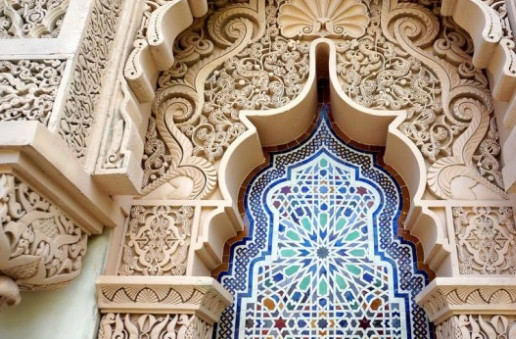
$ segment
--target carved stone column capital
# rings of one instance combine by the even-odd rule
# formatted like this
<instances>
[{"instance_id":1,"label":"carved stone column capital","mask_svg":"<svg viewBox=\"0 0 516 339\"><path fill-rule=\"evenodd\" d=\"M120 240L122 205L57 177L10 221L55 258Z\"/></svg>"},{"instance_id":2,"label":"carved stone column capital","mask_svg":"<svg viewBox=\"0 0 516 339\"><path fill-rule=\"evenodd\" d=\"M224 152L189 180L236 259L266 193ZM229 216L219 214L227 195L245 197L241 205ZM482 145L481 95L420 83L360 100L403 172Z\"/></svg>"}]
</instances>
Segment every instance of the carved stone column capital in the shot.
<instances>
[{"instance_id":1,"label":"carved stone column capital","mask_svg":"<svg viewBox=\"0 0 516 339\"><path fill-rule=\"evenodd\" d=\"M152 338L201 338L211 338L213 325L219 318L222 312L232 301L232 296L217 282L213 278L205 277L165 276L101 276L97 282L97 294L99 307L104 314L100 324L99 338L105 339L123 337L139 338L148 336Z\"/></svg>"},{"instance_id":2,"label":"carved stone column capital","mask_svg":"<svg viewBox=\"0 0 516 339\"><path fill-rule=\"evenodd\" d=\"M440 323L449 318L465 314L482 315L516 315L516 283L513 277L480 277L445 278L435 278L416 298L417 303L424 308L432 322L436 323Z\"/></svg>"},{"instance_id":3,"label":"carved stone column capital","mask_svg":"<svg viewBox=\"0 0 516 339\"><path fill-rule=\"evenodd\" d=\"M102 313L163 314L193 314L200 317L211 325L218 320L222 312L232 301L232 297L217 281L210 277L164 276L101 276L97 281L97 291L98 305Z\"/></svg>"}]
</instances>

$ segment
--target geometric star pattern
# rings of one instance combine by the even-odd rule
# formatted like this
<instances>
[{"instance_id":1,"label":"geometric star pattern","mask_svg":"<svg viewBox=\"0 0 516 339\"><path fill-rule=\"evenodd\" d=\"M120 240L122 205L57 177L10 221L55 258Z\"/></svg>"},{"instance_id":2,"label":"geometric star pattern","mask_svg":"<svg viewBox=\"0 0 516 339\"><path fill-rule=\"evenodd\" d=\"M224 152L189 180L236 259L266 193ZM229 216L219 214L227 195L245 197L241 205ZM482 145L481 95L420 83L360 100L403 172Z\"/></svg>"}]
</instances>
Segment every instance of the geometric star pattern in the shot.
<instances>
[{"instance_id":1,"label":"geometric star pattern","mask_svg":"<svg viewBox=\"0 0 516 339\"><path fill-rule=\"evenodd\" d=\"M423 310L414 302L414 298L428 282L427 273L417 270L414 246L397 235L396 228L401 206L401 194L398 186L391 176L376 163L374 152L359 150L346 144L333 133L326 113L327 107L322 107L316 129L307 140L295 148L271 154L270 164L253 178L247 189L244 204L249 222L249 236L231 246L229 271L219 274L219 280L235 297L234 304L225 310L216 330L217 338L273 339L314 338L370 338L431 338L433 331Z\"/></svg>"}]
</instances>

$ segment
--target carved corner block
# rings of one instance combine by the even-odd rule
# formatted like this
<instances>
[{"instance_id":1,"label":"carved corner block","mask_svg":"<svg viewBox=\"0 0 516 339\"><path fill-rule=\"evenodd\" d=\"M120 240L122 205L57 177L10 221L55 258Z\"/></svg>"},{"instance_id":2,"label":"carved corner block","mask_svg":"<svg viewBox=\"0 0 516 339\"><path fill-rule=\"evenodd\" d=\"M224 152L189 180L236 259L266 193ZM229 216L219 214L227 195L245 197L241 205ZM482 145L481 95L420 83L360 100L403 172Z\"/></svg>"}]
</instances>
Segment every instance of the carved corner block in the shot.
<instances>
[{"instance_id":1,"label":"carved corner block","mask_svg":"<svg viewBox=\"0 0 516 339\"><path fill-rule=\"evenodd\" d=\"M67 284L73 279L78 276L81 270L82 258L86 252L88 234L82 229L58 206L41 195L25 182L18 177L10 173L0 173L0 306L4 303L9 305L16 304L20 301L19 290L48 290L58 288Z\"/></svg>"},{"instance_id":2,"label":"carved corner block","mask_svg":"<svg viewBox=\"0 0 516 339\"><path fill-rule=\"evenodd\" d=\"M160 276L151 277L137 276L101 276L97 281L97 295L98 305L102 313L154 314L188 314L197 316L210 325L218 321L224 309L232 303L232 297L217 281L210 277Z\"/></svg>"},{"instance_id":3,"label":"carved corner block","mask_svg":"<svg viewBox=\"0 0 516 339\"><path fill-rule=\"evenodd\" d=\"M458 316L464 314L501 315L516 316L516 284L513 277L477 277L445 278L437 278L433 281L416 297L416 301L427 313L431 321L438 324L448 319L453 316Z\"/></svg>"}]
</instances>

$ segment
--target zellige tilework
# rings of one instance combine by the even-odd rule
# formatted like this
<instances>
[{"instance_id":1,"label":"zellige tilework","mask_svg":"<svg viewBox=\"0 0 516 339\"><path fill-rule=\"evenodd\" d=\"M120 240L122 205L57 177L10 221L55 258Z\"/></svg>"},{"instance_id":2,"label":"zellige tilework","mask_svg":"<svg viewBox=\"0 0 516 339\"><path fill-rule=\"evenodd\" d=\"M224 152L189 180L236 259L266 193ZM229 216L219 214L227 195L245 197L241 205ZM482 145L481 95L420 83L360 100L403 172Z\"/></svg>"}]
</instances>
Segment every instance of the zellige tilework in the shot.
<instances>
[{"instance_id":1,"label":"zellige tilework","mask_svg":"<svg viewBox=\"0 0 516 339\"><path fill-rule=\"evenodd\" d=\"M317 126L309 138L299 146L285 151L272 153L270 164L255 176L248 187L244 203L249 225L249 235L231 247L229 269L219 275L219 280L235 297L235 303L223 313L216 332L216 338L276 339L281 338L379 338L433 338L432 329L424 312L413 299L428 282L427 274L417 270L415 248L397 235L397 219L400 213L401 195L399 187L390 175L376 163L376 153L369 151L362 151L345 144L332 131L327 115L328 106L323 106Z\"/></svg>"}]
</instances>

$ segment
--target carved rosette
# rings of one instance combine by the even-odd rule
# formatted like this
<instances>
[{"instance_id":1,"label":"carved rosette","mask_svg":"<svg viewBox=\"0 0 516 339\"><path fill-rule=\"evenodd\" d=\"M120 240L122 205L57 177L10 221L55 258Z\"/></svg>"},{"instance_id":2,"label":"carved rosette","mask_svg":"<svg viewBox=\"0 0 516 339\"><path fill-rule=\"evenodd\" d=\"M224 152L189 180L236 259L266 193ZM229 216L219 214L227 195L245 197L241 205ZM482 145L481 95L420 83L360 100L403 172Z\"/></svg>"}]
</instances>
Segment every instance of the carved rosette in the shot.
<instances>
[{"instance_id":1,"label":"carved rosette","mask_svg":"<svg viewBox=\"0 0 516 339\"><path fill-rule=\"evenodd\" d=\"M132 206L131 215L123 249L122 261L119 271L119 275L185 275L187 260L191 239L193 208L189 207L174 208L167 206L154 206L150 207L140 206Z\"/></svg>"},{"instance_id":2,"label":"carved rosette","mask_svg":"<svg viewBox=\"0 0 516 339\"><path fill-rule=\"evenodd\" d=\"M455 239L460 273L464 275L477 274L516 274L516 230L512 208L508 207L493 208L485 207L453 207L453 213L455 232Z\"/></svg>"},{"instance_id":3,"label":"carved rosette","mask_svg":"<svg viewBox=\"0 0 516 339\"><path fill-rule=\"evenodd\" d=\"M8 304L16 303L19 299L15 286L9 281L14 281L21 290L47 290L57 288L67 284L79 274L81 269L82 259L86 252L87 234L79 227L55 205L40 195L29 186L13 175L5 173L0 175L0 294L0 299Z\"/></svg>"}]
</instances>

